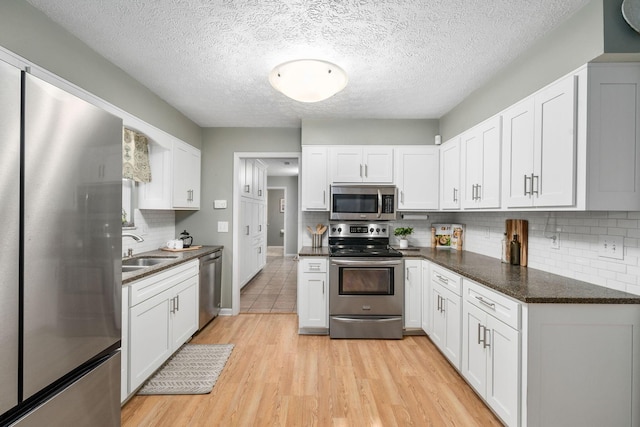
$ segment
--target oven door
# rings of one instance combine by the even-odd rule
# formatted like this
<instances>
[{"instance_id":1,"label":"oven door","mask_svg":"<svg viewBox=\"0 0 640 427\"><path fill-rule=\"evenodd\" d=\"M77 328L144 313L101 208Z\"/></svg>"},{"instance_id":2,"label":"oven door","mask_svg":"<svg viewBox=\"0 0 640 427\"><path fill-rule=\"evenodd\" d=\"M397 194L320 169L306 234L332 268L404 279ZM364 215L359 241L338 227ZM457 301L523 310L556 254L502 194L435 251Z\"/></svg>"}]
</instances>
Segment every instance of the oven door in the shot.
<instances>
[{"instance_id":1,"label":"oven door","mask_svg":"<svg viewBox=\"0 0 640 427\"><path fill-rule=\"evenodd\" d=\"M330 276L329 280L330 296L329 306L331 315L380 316L402 316L404 301L404 287L403 264L402 258L337 258L331 258L330 265Z\"/></svg>"}]
</instances>

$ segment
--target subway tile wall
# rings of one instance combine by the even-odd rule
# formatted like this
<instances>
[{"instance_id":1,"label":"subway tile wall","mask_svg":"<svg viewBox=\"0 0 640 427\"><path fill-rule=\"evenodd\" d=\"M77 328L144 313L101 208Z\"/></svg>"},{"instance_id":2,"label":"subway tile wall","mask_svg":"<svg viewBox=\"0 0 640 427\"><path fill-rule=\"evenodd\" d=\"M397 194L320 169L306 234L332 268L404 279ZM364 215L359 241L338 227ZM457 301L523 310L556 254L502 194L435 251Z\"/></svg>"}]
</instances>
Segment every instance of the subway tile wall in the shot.
<instances>
[{"instance_id":1,"label":"subway tile wall","mask_svg":"<svg viewBox=\"0 0 640 427\"><path fill-rule=\"evenodd\" d=\"M134 255L143 252L155 250L159 248L167 241L176 238L175 227L175 213L171 210L142 210L136 209L134 219L135 229L127 230L144 238L144 242L138 243L130 237L122 238L122 247L123 255L130 248L134 250Z\"/></svg>"},{"instance_id":2,"label":"subway tile wall","mask_svg":"<svg viewBox=\"0 0 640 427\"><path fill-rule=\"evenodd\" d=\"M409 226L414 227L414 232L409 239L410 246L430 246L431 224L442 223L457 223L464 224L464 249L473 252L499 259L501 254L501 246L506 219L528 219L528 267L537 269L606 287L640 295L640 212L595 211L591 212L542 212L441 212L429 213L427 220L399 220L390 222L390 227ZM624 240L624 259L618 260L599 256L599 239L600 235L609 235L622 236ZM329 223L327 212L303 212L303 228L309 225L313 228L318 223ZM560 241L558 250L551 248L551 235L558 233ZM312 241L306 230L303 235L303 246L310 246ZM398 244L398 239L392 235L390 244ZM322 245L327 245L326 234Z\"/></svg>"}]
</instances>

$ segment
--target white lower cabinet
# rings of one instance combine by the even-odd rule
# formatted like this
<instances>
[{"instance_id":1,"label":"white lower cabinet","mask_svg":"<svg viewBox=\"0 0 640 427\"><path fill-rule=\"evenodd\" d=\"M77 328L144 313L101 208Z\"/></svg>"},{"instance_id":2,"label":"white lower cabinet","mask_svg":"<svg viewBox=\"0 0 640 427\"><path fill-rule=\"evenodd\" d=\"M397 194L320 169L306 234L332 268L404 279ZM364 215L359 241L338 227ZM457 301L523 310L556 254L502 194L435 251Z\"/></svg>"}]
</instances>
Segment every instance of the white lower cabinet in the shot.
<instances>
[{"instance_id":1,"label":"white lower cabinet","mask_svg":"<svg viewBox=\"0 0 640 427\"><path fill-rule=\"evenodd\" d=\"M519 304L511 301L489 290L464 279L463 284L464 290L462 336L462 358L461 373L476 391L502 420L507 426L517 426L519 422L520 378L520 331L497 319L493 314L498 313L506 307L515 315L519 314Z\"/></svg>"},{"instance_id":2,"label":"white lower cabinet","mask_svg":"<svg viewBox=\"0 0 640 427\"><path fill-rule=\"evenodd\" d=\"M456 369L460 370L461 352L461 307L460 284L460 277L453 273L438 266L432 265L431 270L431 296L430 300L431 310L431 332L430 337L433 342Z\"/></svg>"},{"instance_id":3,"label":"white lower cabinet","mask_svg":"<svg viewBox=\"0 0 640 427\"><path fill-rule=\"evenodd\" d=\"M128 370L128 393L134 392L152 374L183 344L198 330L198 277L199 267L198 260L189 262L142 279L131 284L129 290Z\"/></svg>"},{"instance_id":4,"label":"white lower cabinet","mask_svg":"<svg viewBox=\"0 0 640 427\"><path fill-rule=\"evenodd\" d=\"M299 331L302 333L326 333L329 327L328 286L328 259L325 257L301 257L298 269L298 305Z\"/></svg>"},{"instance_id":5,"label":"white lower cabinet","mask_svg":"<svg viewBox=\"0 0 640 427\"><path fill-rule=\"evenodd\" d=\"M121 315L121 393L121 403L125 402L129 395L128 388L128 356L129 352L128 341L129 313L128 314L129 306L129 294L123 288L121 307L122 308Z\"/></svg>"},{"instance_id":6,"label":"white lower cabinet","mask_svg":"<svg viewBox=\"0 0 640 427\"><path fill-rule=\"evenodd\" d=\"M430 301L431 301L431 287L430 266L430 262L423 260L421 261L422 277L421 284L422 288L421 297L422 297L421 312L421 323L422 329L427 335L431 335L431 318L430 314L432 309Z\"/></svg>"},{"instance_id":7,"label":"white lower cabinet","mask_svg":"<svg viewBox=\"0 0 640 427\"><path fill-rule=\"evenodd\" d=\"M404 304L404 329L418 329L422 327L421 299L422 287L422 261L418 259L411 260L407 258L404 262L405 272L404 295L405 299Z\"/></svg>"}]
</instances>

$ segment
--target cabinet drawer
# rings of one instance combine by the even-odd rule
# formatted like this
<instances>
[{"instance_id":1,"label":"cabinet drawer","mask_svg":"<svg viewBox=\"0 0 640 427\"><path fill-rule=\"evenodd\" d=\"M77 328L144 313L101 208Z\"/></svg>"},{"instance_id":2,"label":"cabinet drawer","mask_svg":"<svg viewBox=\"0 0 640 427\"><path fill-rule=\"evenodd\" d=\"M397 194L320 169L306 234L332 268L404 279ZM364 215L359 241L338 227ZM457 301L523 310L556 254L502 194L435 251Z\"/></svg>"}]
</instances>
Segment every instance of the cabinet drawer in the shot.
<instances>
[{"instance_id":1,"label":"cabinet drawer","mask_svg":"<svg viewBox=\"0 0 640 427\"><path fill-rule=\"evenodd\" d=\"M199 275L199 261L196 259L160 272L134 282L129 285L129 296L130 308L152 297L191 277Z\"/></svg>"},{"instance_id":2,"label":"cabinet drawer","mask_svg":"<svg viewBox=\"0 0 640 427\"><path fill-rule=\"evenodd\" d=\"M461 277L454 273L446 269L440 267L432 263L431 270L431 279L432 283L437 283L441 285L445 288L453 292L457 295L461 296Z\"/></svg>"},{"instance_id":3,"label":"cabinet drawer","mask_svg":"<svg viewBox=\"0 0 640 427\"><path fill-rule=\"evenodd\" d=\"M316 257L310 258L301 258L301 264L302 272L308 273L321 272L327 272L327 258L320 258Z\"/></svg>"},{"instance_id":4,"label":"cabinet drawer","mask_svg":"<svg viewBox=\"0 0 640 427\"><path fill-rule=\"evenodd\" d=\"M484 286L475 283L467 279L463 279L463 296L466 301L472 304L506 324L517 330L520 330L521 308L521 304L507 297Z\"/></svg>"}]
</instances>

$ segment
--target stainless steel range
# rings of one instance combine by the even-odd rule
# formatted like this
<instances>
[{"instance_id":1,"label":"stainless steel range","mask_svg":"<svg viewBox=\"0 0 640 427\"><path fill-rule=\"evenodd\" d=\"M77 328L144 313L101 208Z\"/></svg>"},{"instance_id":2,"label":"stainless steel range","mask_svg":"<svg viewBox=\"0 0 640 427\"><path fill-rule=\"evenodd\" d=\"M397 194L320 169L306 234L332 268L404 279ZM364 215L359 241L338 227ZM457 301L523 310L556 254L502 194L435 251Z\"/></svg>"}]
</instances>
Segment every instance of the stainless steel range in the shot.
<instances>
[{"instance_id":1,"label":"stainless steel range","mask_svg":"<svg viewBox=\"0 0 640 427\"><path fill-rule=\"evenodd\" d=\"M330 273L329 282L330 338L341 338L402 339L403 332L404 282L402 254L389 246L389 238L390 230L385 223L374 224L357 223L353 224L331 224L329 234Z\"/></svg>"}]
</instances>

